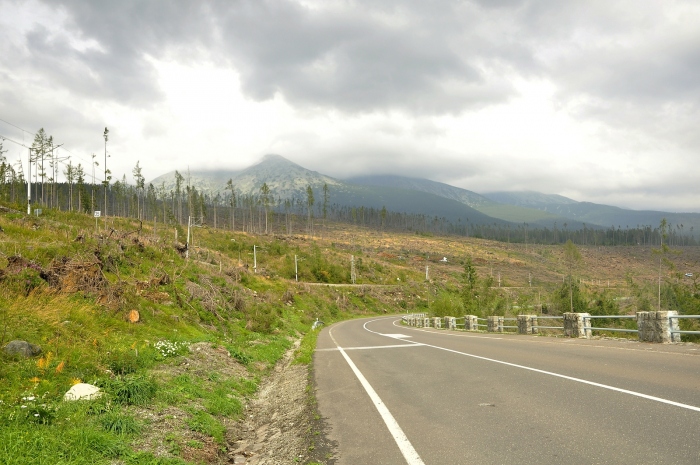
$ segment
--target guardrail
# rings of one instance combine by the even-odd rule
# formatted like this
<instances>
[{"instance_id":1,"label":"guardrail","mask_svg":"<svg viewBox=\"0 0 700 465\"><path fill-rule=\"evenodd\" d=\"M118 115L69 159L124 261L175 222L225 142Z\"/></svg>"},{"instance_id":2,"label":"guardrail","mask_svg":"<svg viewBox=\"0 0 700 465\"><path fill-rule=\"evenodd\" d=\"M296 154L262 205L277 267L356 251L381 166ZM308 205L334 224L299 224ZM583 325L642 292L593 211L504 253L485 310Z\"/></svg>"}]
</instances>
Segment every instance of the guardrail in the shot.
<instances>
[{"instance_id":1,"label":"guardrail","mask_svg":"<svg viewBox=\"0 0 700 465\"><path fill-rule=\"evenodd\" d=\"M444 328L449 330L482 331L485 327L487 332L502 332L515 329L518 334L538 334L540 329L553 330L561 330L566 337L583 338L591 338L593 331L636 333L640 341L664 343L681 342L681 335L700 335L700 331L690 330L680 330L679 319L693 319L700 320L700 315L679 315L674 311L655 311L653 312L638 312L634 315L591 315L587 313L565 313L559 316L521 315L516 317L490 316L486 318L480 318L474 315L466 315L462 317L428 317L426 313L405 315L401 320L408 325L422 327ZM637 329L615 327L593 326L591 321L596 319L635 320ZM562 326L553 326L549 324L539 324L541 320L549 321L556 320L562 320ZM517 325L506 325L505 322L516 321Z\"/></svg>"}]
</instances>

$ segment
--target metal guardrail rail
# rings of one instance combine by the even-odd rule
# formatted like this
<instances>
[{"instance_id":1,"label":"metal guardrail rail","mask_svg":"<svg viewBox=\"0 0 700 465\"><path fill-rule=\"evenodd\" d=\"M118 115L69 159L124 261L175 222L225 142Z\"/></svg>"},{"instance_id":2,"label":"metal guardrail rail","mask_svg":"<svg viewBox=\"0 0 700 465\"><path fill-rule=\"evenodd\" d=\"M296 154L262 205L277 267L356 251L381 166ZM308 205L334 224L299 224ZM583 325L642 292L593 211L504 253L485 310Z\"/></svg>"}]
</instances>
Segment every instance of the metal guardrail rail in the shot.
<instances>
[{"instance_id":1,"label":"metal guardrail rail","mask_svg":"<svg viewBox=\"0 0 700 465\"><path fill-rule=\"evenodd\" d=\"M672 316L669 318L680 319L700 319L700 315L674 315L676 316ZM669 331L673 334L687 334L700 335L700 331L693 331L673 330Z\"/></svg>"},{"instance_id":2,"label":"metal guardrail rail","mask_svg":"<svg viewBox=\"0 0 700 465\"><path fill-rule=\"evenodd\" d=\"M641 323L637 315L596 315L580 314L583 321L580 329L589 334L593 331L597 331L631 333L640 333L639 327L636 329L599 326L593 326L591 320L634 320L637 325ZM672 335L700 335L700 331L675 329L678 326L673 324L672 320L691 319L700 320L700 315L684 315L670 314L667 316L669 323L668 333ZM535 324L531 325L532 330L547 329L564 331L564 316L551 316L529 315L533 321L548 320L558 320L562 321L562 326L543 325ZM454 317L454 328L460 328L464 331L467 326L467 322L465 317ZM470 326L478 328L489 328L488 324L482 322L488 322L488 318L476 318L471 320L478 322ZM519 326L498 324L496 332L503 332L504 329L512 329L519 330ZM427 314L423 313L403 316L404 322L408 322L409 317L428 319ZM510 317L502 317L501 322L510 321L518 321L518 318ZM680 341L680 339L672 338L673 341Z\"/></svg>"}]
</instances>

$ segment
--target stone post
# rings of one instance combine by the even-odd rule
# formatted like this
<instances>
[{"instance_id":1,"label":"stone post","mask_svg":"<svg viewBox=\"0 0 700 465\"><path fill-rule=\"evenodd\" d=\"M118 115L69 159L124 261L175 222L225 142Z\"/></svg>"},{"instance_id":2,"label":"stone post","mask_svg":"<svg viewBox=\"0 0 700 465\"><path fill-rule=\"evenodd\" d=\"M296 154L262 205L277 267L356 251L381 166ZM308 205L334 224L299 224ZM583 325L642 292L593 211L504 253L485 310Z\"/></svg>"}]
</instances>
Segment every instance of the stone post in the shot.
<instances>
[{"instance_id":1,"label":"stone post","mask_svg":"<svg viewBox=\"0 0 700 465\"><path fill-rule=\"evenodd\" d=\"M487 328L488 332L503 332L504 318L503 316L487 316Z\"/></svg>"},{"instance_id":2,"label":"stone post","mask_svg":"<svg viewBox=\"0 0 700 465\"><path fill-rule=\"evenodd\" d=\"M579 338L590 338L591 334L591 329L585 329L590 327L590 313L574 313L568 312L563 314L564 320L564 333L566 337Z\"/></svg>"},{"instance_id":3,"label":"stone post","mask_svg":"<svg viewBox=\"0 0 700 465\"><path fill-rule=\"evenodd\" d=\"M537 317L534 315L517 315L518 331L519 334L532 334L536 332L536 328L532 326L537 324Z\"/></svg>"},{"instance_id":4,"label":"stone post","mask_svg":"<svg viewBox=\"0 0 700 465\"><path fill-rule=\"evenodd\" d=\"M477 316L473 315L465 315L465 324L464 329L470 331L474 331L478 330L478 326L477 325L478 323Z\"/></svg>"},{"instance_id":5,"label":"stone post","mask_svg":"<svg viewBox=\"0 0 700 465\"><path fill-rule=\"evenodd\" d=\"M434 317L430 319L432 320L432 326L437 329L443 328L442 327L442 318L438 317Z\"/></svg>"},{"instance_id":6,"label":"stone post","mask_svg":"<svg viewBox=\"0 0 700 465\"><path fill-rule=\"evenodd\" d=\"M677 315L677 311L654 311L650 312L636 312L639 340L647 342L664 343L681 342L680 334L675 334L670 331L679 331L679 323L677 318L670 318Z\"/></svg>"},{"instance_id":7,"label":"stone post","mask_svg":"<svg viewBox=\"0 0 700 465\"><path fill-rule=\"evenodd\" d=\"M444 327L449 330L455 330L456 328L456 318L454 317L453 317L448 316L444 317Z\"/></svg>"}]
</instances>

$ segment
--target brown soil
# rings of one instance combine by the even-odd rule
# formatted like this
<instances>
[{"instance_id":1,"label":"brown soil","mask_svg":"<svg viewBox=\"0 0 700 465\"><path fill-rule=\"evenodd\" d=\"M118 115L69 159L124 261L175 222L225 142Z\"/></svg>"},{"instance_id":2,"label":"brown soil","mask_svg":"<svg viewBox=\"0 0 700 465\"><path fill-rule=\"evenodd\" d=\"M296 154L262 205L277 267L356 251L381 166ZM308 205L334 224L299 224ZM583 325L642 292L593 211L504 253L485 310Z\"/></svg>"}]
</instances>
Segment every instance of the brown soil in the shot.
<instances>
[{"instance_id":1,"label":"brown soil","mask_svg":"<svg viewBox=\"0 0 700 465\"><path fill-rule=\"evenodd\" d=\"M147 425L134 447L138 451L150 452L159 457L179 457L192 463L271 465L317 462L327 464L332 464L329 446L323 444L323 436L318 432L322 425L315 411L315 403L308 387L309 371L308 366L292 364L294 350L298 347L298 341L277 364L269 375L260 384L257 394L246 401L245 410L240 419L221 418L226 428L226 436L224 448L211 438L188 428L187 421L190 416L186 408L203 408L195 402L185 406L161 408L155 406L132 408L132 414L146 421ZM162 365L152 374L164 382L184 373L205 380L214 366L221 377L252 377L251 373L224 349L204 342L190 346L190 354L179 359L177 363Z\"/></svg>"},{"instance_id":2,"label":"brown soil","mask_svg":"<svg viewBox=\"0 0 700 465\"><path fill-rule=\"evenodd\" d=\"M322 423L315 411L315 403L308 387L309 370L307 366L291 364L294 349L288 351L283 360L278 363L270 377L262 385L257 396L248 406L244 420L239 423L240 431L239 439L235 444L235 449L229 453L230 463L257 465L272 465L315 462L328 464L333 463L329 445L321 434Z\"/></svg>"}]
</instances>

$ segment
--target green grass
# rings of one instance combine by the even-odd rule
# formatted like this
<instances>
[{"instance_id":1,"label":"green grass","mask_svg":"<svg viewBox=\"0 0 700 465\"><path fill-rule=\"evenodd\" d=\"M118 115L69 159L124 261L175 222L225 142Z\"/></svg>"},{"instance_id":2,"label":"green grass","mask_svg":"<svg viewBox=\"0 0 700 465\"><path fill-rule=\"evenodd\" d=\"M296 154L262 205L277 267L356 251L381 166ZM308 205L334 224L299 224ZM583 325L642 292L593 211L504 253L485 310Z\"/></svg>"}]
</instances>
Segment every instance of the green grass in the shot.
<instances>
[{"instance_id":1,"label":"green grass","mask_svg":"<svg viewBox=\"0 0 700 465\"><path fill-rule=\"evenodd\" d=\"M306 291L289 282L289 264L295 254L309 259L301 265L308 279L313 279L313 264L319 279L344 280L347 257L311 242L294 245L271 236L251 237L247 234L205 229L198 233L197 244L212 252L211 265L202 264L204 253L185 260L172 246L173 228L159 225L157 238L147 224L142 234L121 235L139 228L135 220L111 217L96 230L93 217L45 209L41 217L28 217L21 213L0 215L0 225L4 231L0 245L0 345L19 338L42 346L40 357L23 359L0 356L0 463L69 464L183 464L174 440L170 458L156 457L151 451L134 452L134 442L150 427L133 414L134 406L159 410L173 406L189 411L188 428L209 436L223 446L226 442L222 419L241 416L245 399L255 394L259 382L299 337L308 332L315 317L330 322L367 311L378 304L370 297L356 309L350 301L343 307L338 305L339 292L321 287ZM192 374L158 375L160 364L178 364L191 342L210 341L228 349L233 358L247 368L247 377L221 375L214 366L206 377ZM99 385L106 394L97 401L64 403L62 396L76 381ZM253 243L263 247L258 264L268 270L265 277L241 270L230 271L238 262L239 251L246 255ZM46 277L67 262L69 268L82 263L99 267L94 275L56 274L58 278L48 282ZM29 268L5 273L11 257L19 256L31 263ZM126 316L131 309L140 311L140 323L128 323ZM314 333L303 341L304 350L313 351ZM202 295L191 294L188 280L198 284ZM73 241L79 235L85 236L82 242ZM221 259L223 272L217 270ZM173 437L183 437L176 430Z\"/></svg>"},{"instance_id":2,"label":"green grass","mask_svg":"<svg viewBox=\"0 0 700 465\"><path fill-rule=\"evenodd\" d=\"M219 420L207 412L199 410L189 409L190 418L186 421L190 429L212 437L216 442L223 445L224 439L225 428Z\"/></svg>"},{"instance_id":3,"label":"green grass","mask_svg":"<svg viewBox=\"0 0 700 465\"><path fill-rule=\"evenodd\" d=\"M295 351L294 362L296 364L301 364L310 365L313 359L313 353L316 347L317 338L319 330L313 331L308 331L302 339L299 348Z\"/></svg>"}]
</instances>

